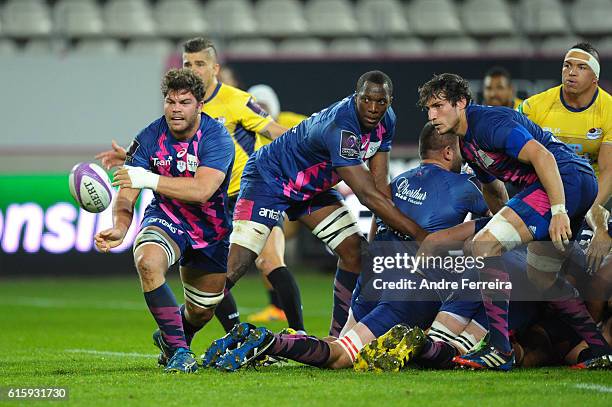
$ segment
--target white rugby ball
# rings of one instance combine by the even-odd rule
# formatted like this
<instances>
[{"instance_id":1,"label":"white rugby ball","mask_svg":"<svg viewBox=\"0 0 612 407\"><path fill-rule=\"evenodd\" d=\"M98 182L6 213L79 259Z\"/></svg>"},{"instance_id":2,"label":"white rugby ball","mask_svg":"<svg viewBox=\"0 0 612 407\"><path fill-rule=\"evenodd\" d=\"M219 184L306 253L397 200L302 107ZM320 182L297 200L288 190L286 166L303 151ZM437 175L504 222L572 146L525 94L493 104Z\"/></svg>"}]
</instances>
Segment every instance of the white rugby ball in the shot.
<instances>
[{"instance_id":1,"label":"white rugby ball","mask_svg":"<svg viewBox=\"0 0 612 407\"><path fill-rule=\"evenodd\" d=\"M96 213L104 211L110 204L112 200L111 182L106 172L99 166L93 163L79 163L74 166L70 172L69 179L69 188L72 195L76 202L85 210L89 212Z\"/></svg>"}]
</instances>

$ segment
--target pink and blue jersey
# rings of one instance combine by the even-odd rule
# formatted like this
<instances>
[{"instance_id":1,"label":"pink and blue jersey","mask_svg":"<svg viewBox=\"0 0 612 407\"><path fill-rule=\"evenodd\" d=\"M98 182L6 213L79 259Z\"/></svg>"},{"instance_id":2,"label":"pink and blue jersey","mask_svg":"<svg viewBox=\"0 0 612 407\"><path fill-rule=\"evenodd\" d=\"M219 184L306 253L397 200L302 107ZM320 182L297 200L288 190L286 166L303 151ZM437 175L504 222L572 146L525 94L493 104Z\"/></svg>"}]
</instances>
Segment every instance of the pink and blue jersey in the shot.
<instances>
[{"instance_id":1,"label":"pink and blue jersey","mask_svg":"<svg viewBox=\"0 0 612 407\"><path fill-rule=\"evenodd\" d=\"M228 131L219 122L201 112L201 123L194 136L184 141L177 140L171 133L163 116L141 131L128 149L126 165L140 167L162 176L173 177L193 177L199 167L207 167L216 169L226 174L225 180L205 204L192 204L169 198L154 191L154 198L145 213L145 218L163 214L174 224L172 230L186 238L193 249L202 249L227 239L232 229L227 209L227 192L234 155L234 146Z\"/></svg>"},{"instance_id":2,"label":"pink and blue jersey","mask_svg":"<svg viewBox=\"0 0 612 407\"><path fill-rule=\"evenodd\" d=\"M384 152L390 151L395 130L396 118L395 113L389 108L378 125L368 133L361 130L356 109L355 97L352 95L313 115L288 131L282 136L258 150L252 158L260 174L273 190L278 191L286 198L296 201L306 201L336 185L341 180L334 169L338 167L360 165L379 151ZM244 175L250 171L248 164Z\"/></svg>"},{"instance_id":3,"label":"pink and blue jersey","mask_svg":"<svg viewBox=\"0 0 612 407\"><path fill-rule=\"evenodd\" d=\"M489 183L496 179L511 183L522 189L528 187L539 180L533 167L518 160L519 153L526 143L535 139L554 155L561 174L570 174L576 171L593 173L587 161L579 157L565 144L556 139L550 132L546 132L522 114L509 108L477 105L469 105L466 109L468 129L465 135L460 142L463 157L473 169L479 180L484 183Z\"/></svg>"}]
</instances>

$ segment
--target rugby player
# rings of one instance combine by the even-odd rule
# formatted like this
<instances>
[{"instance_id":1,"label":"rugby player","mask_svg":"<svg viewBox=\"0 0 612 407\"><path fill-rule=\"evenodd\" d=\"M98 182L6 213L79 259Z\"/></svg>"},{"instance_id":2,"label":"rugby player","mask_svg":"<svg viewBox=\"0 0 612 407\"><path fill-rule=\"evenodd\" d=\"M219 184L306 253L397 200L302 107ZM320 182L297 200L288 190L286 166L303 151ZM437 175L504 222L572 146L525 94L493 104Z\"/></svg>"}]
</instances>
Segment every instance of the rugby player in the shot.
<instances>
[{"instance_id":1,"label":"rugby player","mask_svg":"<svg viewBox=\"0 0 612 407\"><path fill-rule=\"evenodd\" d=\"M240 181L243 170L249 156L253 153L256 143L256 133L272 139L278 137L285 132L286 128L277 124L254 100L248 93L220 82L217 77L220 69L217 52L213 42L206 38L198 37L186 41L183 45L183 67L191 69L203 80L206 90L203 111L223 124L232 135L235 151L235 159L228 191L231 211L234 207L240 187ZM288 270L284 261L284 237L281 225L276 225L270 234L269 239L256 263L260 270L271 275L275 289L282 292L297 286L294 277ZM240 320L236 304L231 292L226 289L226 295L215 311L217 317L227 332ZM125 150L113 142L113 149L96 155L106 167L122 165L125 158ZM304 330L303 321L296 316L291 327L297 330ZM291 291L287 297L295 297Z\"/></svg>"},{"instance_id":2,"label":"rugby player","mask_svg":"<svg viewBox=\"0 0 612 407\"><path fill-rule=\"evenodd\" d=\"M147 208L134 244L134 260L140 279L146 303L159 328L154 337L161 344L166 372L194 373L197 369L197 363L190 349L192 336L211 319L216 306L222 299L225 280L226 262L231 226L227 211L227 191L234 154L234 150L229 133L222 125L201 111L205 93L204 83L192 70L171 70L164 76L161 87L164 98L164 116L153 122L139 133L128 149L125 167L115 172L113 185L121 187L113 205L113 227L99 232L95 237L96 247L104 253L121 244L132 221L135 202L143 188L152 189L154 198ZM180 308L165 278L168 268L180 259L181 280L184 288L185 304Z\"/></svg>"},{"instance_id":3,"label":"rugby player","mask_svg":"<svg viewBox=\"0 0 612 407\"><path fill-rule=\"evenodd\" d=\"M608 233L609 210L605 206L609 203L612 189L612 96L599 87L600 67L600 60L598 51L590 43L580 43L571 47L565 55L561 74L562 84L526 99L518 109L532 121L572 148L576 154L587 159L593 167L598 179L598 193L586 217L592 237L587 253L589 268L595 272L612 247L612 240Z\"/></svg>"},{"instance_id":4,"label":"rugby player","mask_svg":"<svg viewBox=\"0 0 612 407\"><path fill-rule=\"evenodd\" d=\"M571 237L578 229L597 194L597 183L594 172L587 162L574 154L572 150L519 113L507 108L471 105L471 95L467 81L455 74L436 75L419 89L419 104L428 110L428 118L440 133L452 133L459 137L463 157L470 165L483 185L484 196L495 216L473 239L473 255L485 258L485 266L479 273L482 281L499 282L509 281L501 260L501 254L523 243L529 243L527 259L529 278L539 287L562 318L576 330L590 346L596 358L605 357L612 352L588 312L573 286L558 274L564 259L557 251L563 252ZM514 357L508 337L508 301L511 290L481 290L489 323L490 343L479 350L455 359L457 363L474 368L508 370L512 368ZM522 188L521 192L508 201L503 181L509 181ZM538 243L550 238L555 246Z\"/></svg>"}]
</instances>

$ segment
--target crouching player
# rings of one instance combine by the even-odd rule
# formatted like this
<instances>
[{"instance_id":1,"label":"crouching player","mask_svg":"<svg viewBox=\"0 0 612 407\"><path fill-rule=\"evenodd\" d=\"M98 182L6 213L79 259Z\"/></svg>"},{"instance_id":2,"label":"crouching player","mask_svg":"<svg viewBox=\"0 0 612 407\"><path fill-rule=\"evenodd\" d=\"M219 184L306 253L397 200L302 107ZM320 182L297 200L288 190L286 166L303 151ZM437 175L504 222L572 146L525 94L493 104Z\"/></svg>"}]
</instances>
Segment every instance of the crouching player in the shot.
<instances>
[{"instance_id":1,"label":"crouching player","mask_svg":"<svg viewBox=\"0 0 612 407\"><path fill-rule=\"evenodd\" d=\"M192 338L212 317L216 306L223 298L229 235L231 228L227 213L227 190L234 153L233 143L226 129L215 120L201 112L204 94L204 84L190 69L171 70L164 76L161 87L164 98L164 116L156 120L140 132L129 148L125 166L115 173L113 185L121 187L113 205L113 227L98 233L95 237L96 246L104 253L121 244L132 221L134 206L142 188L153 189L154 199L147 208L133 247L134 259L147 305L159 328L154 334L154 342L162 352L159 359L160 364L166 365L165 371L191 373L197 371L197 364L190 347ZM185 304L180 308L165 278L168 268L180 259L181 280L184 288Z\"/></svg>"},{"instance_id":2,"label":"crouching player","mask_svg":"<svg viewBox=\"0 0 612 407\"><path fill-rule=\"evenodd\" d=\"M578 332L593 350L594 358L603 358L612 353L573 286L558 274L564 257L556 251L564 251L573 233L575 234L597 195L597 182L592 168L569 148L519 113L507 108L470 105L471 95L467 82L455 74L440 74L419 88L419 103L428 110L428 118L441 133L454 134L459 138L463 155L483 184L483 191L495 216L474 238L474 255L485 258L485 266L479 273L482 280L489 282L509 281L501 263L501 253L528 242L528 276L541 290L560 316ZM483 290L482 295L490 325L490 344L480 350L456 359L457 363L474 368L508 370L512 367L514 358L508 336L508 301L511 290ZM506 203L507 195L502 181L511 182L523 190ZM539 242L551 239L556 250L549 244Z\"/></svg>"},{"instance_id":3,"label":"crouching player","mask_svg":"<svg viewBox=\"0 0 612 407\"><path fill-rule=\"evenodd\" d=\"M242 346L221 355L216 362L216 367L226 370L235 370L262 354L286 358L315 366L335 369L351 367L361 348L399 323L429 327L440 307L439 298L418 298L416 291L408 291L403 301L388 299L384 294L377 301L361 293L361 288L368 284L362 272L353 295L348 319L338 339L329 341L311 336L274 334L264 327L255 328L246 324L237 325L234 331L214 343L204 356L204 360L213 360L209 353L218 352L218 344L223 344L223 351L241 341ZM430 232L454 226L462 222L469 212L479 215L487 213L488 209L480 191L467 175L459 173L461 166L461 156L456 138L439 135L432 125L426 125L420 136L420 149L422 164L415 169L405 172L391 182L392 203L405 215L418 220L419 226ZM378 229L377 240L392 240L402 248L404 240L415 240L410 236L383 226ZM468 222L457 233L444 237L461 242L474 232L474 222ZM423 278L418 274L408 274L409 278L419 281ZM400 339L404 337L404 331L398 331L395 337ZM395 364L394 358L387 358L389 366ZM422 199L415 199L417 189ZM410 342L419 342L412 338Z\"/></svg>"}]
</instances>

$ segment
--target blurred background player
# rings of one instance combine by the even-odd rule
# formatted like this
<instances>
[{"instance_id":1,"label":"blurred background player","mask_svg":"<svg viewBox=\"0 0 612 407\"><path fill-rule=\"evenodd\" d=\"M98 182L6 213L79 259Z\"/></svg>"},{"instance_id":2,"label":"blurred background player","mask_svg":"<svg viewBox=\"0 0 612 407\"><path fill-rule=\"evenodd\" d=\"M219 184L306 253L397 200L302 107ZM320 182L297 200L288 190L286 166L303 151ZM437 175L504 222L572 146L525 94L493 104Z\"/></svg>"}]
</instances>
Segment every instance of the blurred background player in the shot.
<instances>
[{"instance_id":1,"label":"blurred background player","mask_svg":"<svg viewBox=\"0 0 612 407\"><path fill-rule=\"evenodd\" d=\"M500 66L496 66L489 69L486 73L483 82L483 104L491 106L505 106L517 110L522 102L523 101L515 96L515 90L513 85L511 76L508 70Z\"/></svg>"},{"instance_id":2,"label":"blurred background player","mask_svg":"<svg viewBox=\"0 0 612 407\"><path fill-rule=\"evenodd\" d=\"M269 281L269 275L274 269L266 263L260 261L261 257L256 262L256 266L260 271L268 294L269 304L262 310L248 316L248 321L254 323L262 323L276 320L287 321L284 310L286 302L289 312L296 315L290 315L293 321L288 325L295 330L301 329L296 327L303 326L302 314L294 311L301 308L301 298L298 290L293 289L277 291ZM256 84L246 91L253 96L261 107L281 126L291 129L308 117L297 113L286 111L281 111L280 103L277 94L270 86L263 84ZM293 238L297 234L299 227L299 221L290 221L285 217L282 227L286 240ZM258 133L256 137L255 151L271 142L270 138Z\"/></svg>"},{"instance_id":3,"label":"blurred background player","mask_svg":"<svg viewBox=\"0 0 612 407\"><path fill-rule=\"evenodd\" d=\"M218 81L219 67L217 52L213 42L206 38L198 37L186 41L183 45L183 67L193 70L204 82L206 93L202 110L223 124L231 134L235 149L235 159L228 191L232 211L240 188L240 181L244 167L249 157L255 150L256 134L260 134L268 138L273 139L283 134L286 128L279 125L260 107L248 93ZM273 276L271 284L276 287L277 292L288 292L287 298L299 298L299 292L293 276L287 269L284 263L284 236L280 227L276 227L272 232L257 264ZM226 296L216 310L217 317L227 332L239 321L239 313L231 292L227 291ZM120 165L125 157L125 150L114 144L112 149L97 156L106 167ZM288 309L290 327L297 330L304 330L301 307ZM292 304L286 301L289 308Z\"/></svg>"},{"instance_id":4,"label":"blurred background player","mask_svg":"<svg viewBox=\"0 0 612 407\"><path fill-rule=\"evenodd\" d=\"M99 250L106 252L122 243L132 220L135 203L143 188L151 189L155 197L147 208L134 244L134 260L140 279L146 302L159 327L154 336L155 343L162 352L159 363L166 366L165 371L191 373L197 371L197 363L189 347L193 337L212 317L216 306L223 298L229 234L231 227L227 212L227 190L234 153L230 136L225 128L209 116L201 112L206 89L202 81L191 69L169 70L163 79L164 115L141 131L129 147L125 166L115 173L113 185L121 187L113 205L113 227L95 234L95 243ZM166 272L176 261L180 261L180 274L184 289L185 304L180 308L165 278Z\"/></svg>"},{"instance_id":5,"label":"blurred background player","mask_svg":"<svg viewBox=\"0 0 612 407\"><path fill-rule=\"evenodd\" d=\"M612 193L612 96L598 86L600 73L599 54L590 43L580 43L573 46L565 55L562 68L562 84L526 99L519 110L531 120L573 149L575 153L587 159L592 166L598 178L598 193L586 217L587 222L593 234L587 253L589 258L589 266L595 271L611 250L612 240L608 233L609 206Z\"/></svg>"}]
</instances>

